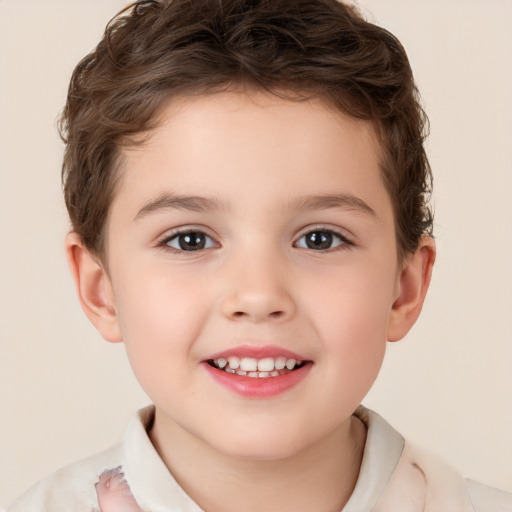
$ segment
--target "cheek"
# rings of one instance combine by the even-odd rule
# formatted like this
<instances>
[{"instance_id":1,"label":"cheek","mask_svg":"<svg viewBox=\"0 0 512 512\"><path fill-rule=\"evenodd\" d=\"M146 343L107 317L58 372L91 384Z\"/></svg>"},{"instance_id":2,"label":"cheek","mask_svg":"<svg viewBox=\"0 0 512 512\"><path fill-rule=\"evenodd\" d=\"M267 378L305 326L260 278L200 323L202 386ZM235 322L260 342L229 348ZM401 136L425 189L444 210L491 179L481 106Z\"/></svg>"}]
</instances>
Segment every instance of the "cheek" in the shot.
<instances>
[{"instance_id":1,"label":"cheek","mask_svg":"<svg viewBox=\"0 0 512 512\"><path fill-rule=\"evenodd\" d=\"M135 373L143 387L151 386L152 382L162 378L162 374L167 374L169 378L185 378L188 366L194 364L192 350L194 343L199 335L200 318L205 312L206 299L200 301L198 291L182 282L176 277L172 279L164 273L157 273L138 271L136 279L132 278L119 283L116 293L121 299L118 303L118 317L128 357Z\"/></svg>"},{"instance_id":2,"label":"cheek","mask_svg":"<svg viewBox=\"0 0 512 512\"><path fill-rule=\"evenodd\" d=\"M310 298L308 303L317 333L326 346L326 356L334 358L338 365L352 382L373 380L378 372L384 355L387 339L387 327L393 301L394 281L394 268L390 265L390 272L380 272L372 270L367 266L359 272L355 269L346 275L326 280L321 294L318 292Z\"/></svg>"},{"instance_id":3,"label":"cheek","mask_svg":"<svg viewBox=\"0 0 512 512\"><path fill-rule=\"evenodd\" d=\"M388 312L376 302L374 309L365 297L352 296L351 300L339 301L337 309L331 305L324 310L325 320L322 325L317 327L317 331L324 344L324 349L319 367L325 372L323 389L329 390L327 399L337 404L339 411L353 410L364 398L372 386L379 373L384 357L387 343L386 334Z\"/></svg>"},{"instance_id":4,"label":"cheek","mask_svg":"<svg viewBox=\"0 0 512 512\"><path fill-rule=\"evenodd\" d=\"M353 339L360 339L364 333L371 338L380 333L385 335L387 322L392 308L395 285L395 268L390 264L388 269L372 269L372 265L366 265L354 266L338 273L327 274L322 277L321 282L311 283L307 301L307 307L316 309L315 316L322 320L320 324L337 332L345 332L353 335Z\"/></svg>"},{"instance_id":5,"label":"cheek","mask_svg":"<svg viewBox=\"0 0 512 512\"><path fill-rule=\"evenodd\" d=\"M140 265L124 278L121 278L114 282L115 295L120 299L116 302L118 306L118 314L123 332L127 338L137 339L150 334L157 340L161 338L181 334L184 329L190 331L196 323L188 320L193 315L197 315L201 307L201 296L197 290L186 277L180 276L179 272L172 272L163 265L146 266Z\"/></svg>"}]
</instances>

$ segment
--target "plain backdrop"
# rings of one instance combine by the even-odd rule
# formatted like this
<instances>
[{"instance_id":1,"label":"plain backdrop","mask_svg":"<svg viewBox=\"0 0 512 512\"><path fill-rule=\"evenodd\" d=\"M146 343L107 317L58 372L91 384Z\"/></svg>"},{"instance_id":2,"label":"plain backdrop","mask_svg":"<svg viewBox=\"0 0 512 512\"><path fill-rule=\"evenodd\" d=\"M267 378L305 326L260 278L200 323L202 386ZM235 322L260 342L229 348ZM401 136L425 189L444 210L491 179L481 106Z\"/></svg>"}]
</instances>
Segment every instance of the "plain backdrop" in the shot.
<instances>
[{"instance_id":1,"label":"plain backdrop","mask_svg":"<svg viewBox=\"0 0 512 512\"><path fill-rule=\"evenodd\" d=\"M378 411L407 437L439 454L468 476L512 491L512 31L512 0L422 0L361 0L360 5L379 23L397 35L407 48L431 123L431 136L427 146L435 176L436 233L438 257L431 289L421 319L405 340L389 346L381 375L364 403ZM149 401L132 376L122 346L105 343L88 323L79 306L65 262L63 240L68 226L60 188L60 166L63 147L55 128L55 120L64 103L67 85L74 65L96 44L108 19L126 4L121 0L0 0L0 429L0 504L5 506L32 483L65 464L105 448L120 438L131 414Z\"/></svg>"}]
</instances>

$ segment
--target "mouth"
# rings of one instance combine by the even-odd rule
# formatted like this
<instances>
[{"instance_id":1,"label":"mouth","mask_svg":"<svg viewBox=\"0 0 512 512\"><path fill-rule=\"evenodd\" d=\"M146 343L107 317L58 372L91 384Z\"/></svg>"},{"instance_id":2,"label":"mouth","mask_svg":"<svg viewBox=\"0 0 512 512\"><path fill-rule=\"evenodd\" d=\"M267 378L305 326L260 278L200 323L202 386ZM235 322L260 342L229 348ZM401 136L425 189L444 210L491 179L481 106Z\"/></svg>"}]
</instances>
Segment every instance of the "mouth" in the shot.
<instances>
[{"instance_id":1,"label":"mouth","mask_svg":"<svg viewBox=\"0 0 512 512\"><path fill-rule=\"evenodd\" d=\"M281 395L290 391L301 383L306 378L314 364L314 362L288 350L275 346L256 347L252 345L245 345L213 355L203 361L203 366L214 381L230 391L245 398L256 399L270 399Z\"/></svg>"},{"instance_id":2,"label":"mouth","mask_svg":"<svg viewBox=\"0 0 512 512\"><path fill-rule=\"evenodd\" d=\"M206 363L213 368L228 374L235 374L239 376L244 377L263 379L272 378L286 375L303 367L307 362L283 356L275 357L266 357L259 359L248 357L228 356L230 357L221 357L207 360Z\"/></svg>"}]
</instances>

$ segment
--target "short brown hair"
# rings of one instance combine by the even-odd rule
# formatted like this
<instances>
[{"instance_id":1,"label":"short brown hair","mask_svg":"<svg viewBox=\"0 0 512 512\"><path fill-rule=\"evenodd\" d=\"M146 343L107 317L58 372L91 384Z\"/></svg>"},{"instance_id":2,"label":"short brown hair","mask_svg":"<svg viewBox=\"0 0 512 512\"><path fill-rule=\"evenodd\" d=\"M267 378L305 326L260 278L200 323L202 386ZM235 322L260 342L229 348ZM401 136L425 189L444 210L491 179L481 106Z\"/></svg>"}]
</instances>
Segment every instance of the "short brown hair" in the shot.
<instances>
[{"instance_id":1,"label":"short brown hair","mask_svg":"<svg viewBox=\"0 0 512 512\"><path fill-rule=\"evenodd\" d=\"M399 41L386 30L366 21L354 7L335 0L142 0L126 8L109 23L98 46L79 63L72 76L67 101L60 120L61 135L66 143L62 174L65 198L73 229L92 253L102 256L105 225L117 178L116 166L121 145L149 129L159 108L170 98L178 95L216 92L237 85L256 87L293 100L318 96L347 114L374 122L381 137L383 178L394 209L398 253L401 258L415 250L422 235L432 231L432 214L428 205L432 179L429 163L423 145L429 122L421 106L406 53Z\"/></svg>"}]
</instances>

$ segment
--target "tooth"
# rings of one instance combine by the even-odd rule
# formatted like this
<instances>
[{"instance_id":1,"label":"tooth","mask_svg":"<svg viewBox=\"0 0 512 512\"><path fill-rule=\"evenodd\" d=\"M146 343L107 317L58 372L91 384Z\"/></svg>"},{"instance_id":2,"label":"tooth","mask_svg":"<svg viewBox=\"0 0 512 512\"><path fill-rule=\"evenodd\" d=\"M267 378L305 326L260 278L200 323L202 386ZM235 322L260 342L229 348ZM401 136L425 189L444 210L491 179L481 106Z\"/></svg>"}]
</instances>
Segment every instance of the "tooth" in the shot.
<instances>
[{"instance_id":1,"label":"tooth","mask_svg":"<svg viewBox=\"0 0 512 512\"><path fill-rule=\"evenodd\" d=\"M257 370L258 368L258 363L256 359L250 358L242 358L240 361L240 368L245 371L248 372L253 372Z\"/></svg>"},{"instance_id":2,"label":"tooth","mask_svg":"<svg viewBox=\"0 0 512 512\"><path fill-rule=\"evenodd\" d=\"M228 358L228 363L230 368L234 370L235 370L240 367L240 359L237 357L233 356Z\"/></svg>"},{"instance_id":3,"label":"tooth","mask_svg":"<svg viewBox=\"0 0 512 512\"><path fill-rule=\"evenodd\" d=\"M234 374L235 372L235 370L229 367L226 367L225 371L228 373Z\"/></svg>"},{"instance_id":4,"label":"tooth","mask_svg":"<svg viewBox=\"0 0 512 512\"><path fill-rule=\"evenodd\" d=\"M235 373L238 375L243 376L247 375L246 374L246 372L242 370L238 369L238 371L237 369Z\"/></svg>"},{"instance_id":5,"label":"tooth","mask_svg":"<svg viewBox=\"0 0 512 512\"><path fill-rule=\"evenodd\" d=\"M257 377L259 376L258 372L254 371L252 372L250 372L246 375L249 377Z\"/></svg>"},{"instance_id":6,"label":"tooth","mask_svg":"<svg viewBox=\"0 0 512 512\"><path fill-rule=\"evenodd\" d=\"M224 358L220 358L214 361L217 367L221 368L221 369L225 367L227 363L227 360Z\"/></svg>"},{"instance_id":7,"label":"tooth","mask_svg":"<svg viewBox=\"0 0 512 512\"><path fill-rule=\"evenodd\" d=\"M258 374L259 377L262 378L266 378L270 376L270 373L266 371L260 371Z\"/></svg>"},{"instance_id":8,"label":"tooth","mask_svg":"<svg viewBox=\"0 0 512 512\"><path fill-rule=\"evenodd\" d=\"M276 370L280 370L284 369L286 365L286 361L287 361L285 357L278 357L275 361L274 365Z\"/></svg>"},{"instance_id":9,"label":"tooth","mask_svg":"<svg viewBox=\"0 0 512 512\"><path fill-rule=\"evenodd\" d=\"M276 370L272 371L271 370L270 375L271 377L275 377L279 375L279 372Z\"/></svg>"},{"instance_id":10,"label":"tooth","mask_svg":"<svg viewBox=\"0 0 512 512\"><path fill-rule=\"evenodd\" d=\"M265 358L258 361L257 365L257 369L261 372L269 372L273 370L274 370L274 359L269 357L270 358Z\"/></svg>"},{"instance_id":11,"label":"tooth","mask_svg":"<svg viewBox=\"0 0 512 512\"><path fill-rule=\"evenodd\" d=\"M292 370L295 366L296 364L296 360L294 359L289 359L287 360L286 361L286 368L290 370Z\"/></svg>"}]
</instances>

